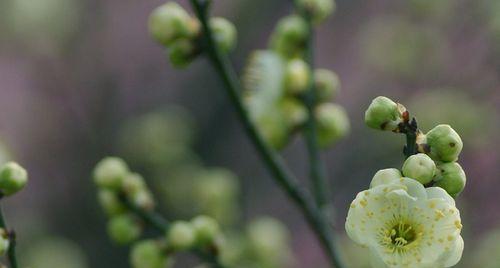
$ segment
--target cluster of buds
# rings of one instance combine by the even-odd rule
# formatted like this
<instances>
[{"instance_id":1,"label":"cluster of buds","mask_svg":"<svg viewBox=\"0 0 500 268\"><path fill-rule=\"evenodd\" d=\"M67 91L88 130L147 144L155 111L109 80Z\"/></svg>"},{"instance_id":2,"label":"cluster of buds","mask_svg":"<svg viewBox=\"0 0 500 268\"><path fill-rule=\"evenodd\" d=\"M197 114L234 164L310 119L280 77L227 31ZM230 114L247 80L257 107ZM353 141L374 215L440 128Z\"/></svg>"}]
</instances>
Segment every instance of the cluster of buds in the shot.
<instances>
[{"instance_id":1,"label":"cluster of buds","mask_svg":"<svg viewBox=\"0 0 500 268\"><path fill-rule=\"evenodd\" d=\"M156 8L151 14L149 20L149 30L152 37L161 45L167 48L170 61L173 66L177 68L187 67L202 51L201 46L201 36L202 34L200 22L197 18L190 16L186 10L175 2L168 2ZM227 20L219 17L215 17L210 19L209 25L214 34L214 40L221 52L228 53L234 48L236 43L237 33L235 26Z\"/></svg>"},{"instance_id":2,"label":"cluster of buds","mask_svg":"<svg viewBox=\"0 0 500 268\"><path fill-rule=\"evenodd\" d=\"M108 227L108 232L113 241L119 244L128 244L139 238L142 232L142 226L141 222L125 204L123 200L126 200L134 205L134 206L147 211L153 211L155 204L152 195L145 182L142 176L136 173L132 173L126 163L122 159L115 157L106 157L97 164L93 173L94 182L99 187L98 198L99 202L109 218Z\"/></svg>"},{"instance_id":3,"label":"cluster of buds","mask_svg":"<svg viewBox=\"0 0 500 268\"><path fill-rule=\"evenodd\" d=\"M139 240L143 232L144 226L143 220L135 209L138 209L145 213L153 212L155 205L152 195L143 178L139 174L131 172L128 166L122 159L115 157L107 157L100 161L96 166L93 173L94 181L99 188L98 197L100 205L109 217L108 228L108 233L111 239L118 244L125 245L133 243L130 258L130 262L134 268L158 268L171 267L173 254L180 251L199 249L215 250L217 242L220 238L219 222L208 216L198 216L189 221L175 221L168 226L163 237L159 239L153 239Z\"/></svg>"},{"instance_id":4,"label":"cluster of buds","mask_svg":"<svg viewBox=\"0 0 500 268\"><path fill-rule=\"evenodd\" d=\"M376 263L378 267L436 267L441 268L454 266L461 258L464 246L464 242L461 236L462 224L459 210L457 209L454 197L461 192L465 184L465 175L461 167L455 162L462 148L462 141L456 132L447 125L439 125L424 135L418 129L416 119L409 120L409 113L403 106L385 97L376 97L365 112L365 122L369 127L406 134L407 142L404 152L407 157L401 169L391 168L379 170L372 179L369 189L360 192L351 203L345 225L347 234L354 242L370 250L371 263Z\"/></svg>"},{"instance_id":5,"label":"cluster of buds","mask_svg":"<svg viewBox=\"0 0 500 268\"><path fill-rule=\"evenodd\" d=\"M254 52L250 58L243 79L247 106L254 122L267 142L276 149L280 149L287 145L294 133L302 130L308 118L307 105L309 90L314 88L313 109L313 115L317 125L317 139L320 146L324 149L346 135L351 127L345 111L341 106L329 102L339 93L340 83L338 76L332 71L325 69L312 70L305 60L305 51L310 32L307 17L316 25L323 21L333 12L334 4L333 0L304 0L298 2L297 14L289 15L279 21L271 37L269 49Z\"/></svg>"},{"instance_id":6,"label":"cluster of buds","mask_svg":"<svg viewBox=\"0 0 500 268\"><path fill-rule=\"evenodd\" d=\"M463 147L463 143L460 137L454 129L450 125L441 124L436 126L425 134L417 129L415 120L409 121L409 113L403 105L397 103L386 97L377 97L371 103L365 114L365 121L368 126L372 128L408 134L410 130L415 137L415 150L406 160L402 168L402 172L404 176L415 179L427 187L434 186L439 186L448 192L451 196L455 197L464 189L466 181L466 176L461 166L456 162Z\"/></svg>"}]
</instances>

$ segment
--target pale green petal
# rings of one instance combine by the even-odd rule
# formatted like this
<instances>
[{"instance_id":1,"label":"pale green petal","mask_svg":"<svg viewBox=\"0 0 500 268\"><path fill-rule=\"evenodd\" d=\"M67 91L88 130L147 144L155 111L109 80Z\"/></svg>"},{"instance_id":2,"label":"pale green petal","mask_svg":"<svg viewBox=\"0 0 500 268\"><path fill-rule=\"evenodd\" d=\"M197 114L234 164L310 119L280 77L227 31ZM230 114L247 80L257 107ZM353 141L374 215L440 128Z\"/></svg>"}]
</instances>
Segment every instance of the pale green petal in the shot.
<instances>
[{"instance_id":1,"label":"pale green petal","mask_svg":"<svg viewBox=\"0 0 500 268\"><path fill-rule=\"evenodd\" d=\"M404 177L406 178L403 178L399 179L399 183L401 183L407 187L407 191L409 195L416 198L420 200L424 200L427 199L427 193L424 186L419 182L413 179Z\"/></svg>"},{"instance_id":2,"label":"pale green petal","mask_svg":"<svg viewBox=\"0 0 500 268\"><path fill-rule=\"evenodd\" d=\"M384 169L377 171L372 180L370 184L370 188L373 188L377 186L390 183L396 180L401 178L402 176L401 172L397 169L393 168L386 168L388 169Z\"/></svg>"},{"instance_id":3,"label":"pale green petal","mask_svg":"<svg viewBox=\"0 0 500 268\"><path fill-rule=\"evenodd\" d=\"M428 199L438 198L442 198L443 199L450 204L450 205L455 206L455 201L443 188L439 187L430 187L425 189L427 192Z\"/></svg>"},{"instance_id":4,"label":"pale green petal","mask_svg":"<svg viewBox=\"0 0 500 268\"><path fill-rule=\"evenodd\" d=\"M370 263L372 267L373 268L387 268L390 267L386 264L385 263L381 257L376 251L372 250L370 253Z\"/></svg>"},{"instance_id":5,"label":"pale green petal","mask_svg":"<svg viewBox=\"0 0 500 268\"><path fill-rule=\"evenodd\" d=\"M462 237L460 236L456 239L455 244L455 246L452 250L452 252L448 259L444 264L444 267L451 267L457 264L460 260L461 259L464 247L464 242Z\"/></svg>"}]
</instances>

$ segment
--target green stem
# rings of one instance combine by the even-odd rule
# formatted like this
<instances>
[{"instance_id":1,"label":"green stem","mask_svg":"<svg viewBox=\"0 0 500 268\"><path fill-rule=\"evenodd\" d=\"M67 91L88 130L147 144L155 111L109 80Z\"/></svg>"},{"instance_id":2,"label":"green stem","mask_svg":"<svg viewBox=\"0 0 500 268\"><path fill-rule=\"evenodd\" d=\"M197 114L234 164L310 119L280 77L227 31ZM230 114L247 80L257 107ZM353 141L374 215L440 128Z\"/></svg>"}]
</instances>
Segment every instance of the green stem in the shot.
<instances>
[{"instance_id":1,"label":"green stem","mask_svg":"<svg viewBox=\"0 0 500 268\"><path fill-rule=\"evenodd\" d=\"M127 199L125 195L120 195L120 199L127 208L142 219L146 223L160 232L165 233L169 230L170 224L168 220L158 213L152 211L148 211L138 207ZM221 264L218 258L213 254L209 254L200 250L194 250L194 252L198 257L211 265L211 267L218 268L225 268L225 266Z\"/></svg>"},{"instance_id":2,"label":"green stem","mask_svg":"<svg viewBox=\"0 0 500 268\"><path fill-rule=\"evenodd\" d=\"M314 202L298 183L298 181L285 165L283 160L262 138L253 124L240 96L242 87L234 69L229 62L228 58L221 53L215 43L208 21L208 13L209 1L205 0L190 0L196 14L202 25L203 35L202 39L206 54L215 70L220 76L224 84L224 88L230 99L243 125L246 132L254 146L275 180L301 210L307 221L315 232L329 257L331 264L336 267L343 267L340 263L333 239L333 234L332 229L327 220L318 209Z\"/></svg>"},{"instance_id":3,"label":"green stem","mask_svg":"<svg viewBox=\"0 0 500 268\"><path fill-rule=\"evenodd\" d=\"M14 231L13 230L9 231L7 227L1 207L0 208L0 228L6 231L9 239L9 245L7 253L7 257L11 266L11 268L16 268L18 267L16 255L16 235ZM0 195L0 200L2 197L0 193Z\"/></svg>"},{"instance_id":4,"label":"green stem","mask_svg":"<svg viewBox=\"0 0 500 268\"><path fill-rule=\"evenodd\" d=\"M410 156L418 153L417 148L416 140L418 131L418 127L417 122L415 118L411 118L411 122L408 117L410 115L405 115L406 117L403 127L402 133L403 132L406 136L406 144L403 151L405 158L411 157Z\"/></svg>"},{"instance_id":5,"label":"green stem","mask_svg":"<svg viewBox=\"0 0 500 268\"><path fill-rule=\"evenodd\" d=\"M330 210L330 188L327 182L326 176L327 178L326 169L321 158L317 137L317 124L316 124L314 111L317 101L317 99L314 82L314 30L308 15L303 15L304 19L307 21L309 33L306 45L306 60L311 70L309 88L305 96L304 100L308 113L308 121L306 122L305 137L309 158L310 174L313 186L313 191L318 207L329 216L328 210Z\"/></svg>"}]
</instances>

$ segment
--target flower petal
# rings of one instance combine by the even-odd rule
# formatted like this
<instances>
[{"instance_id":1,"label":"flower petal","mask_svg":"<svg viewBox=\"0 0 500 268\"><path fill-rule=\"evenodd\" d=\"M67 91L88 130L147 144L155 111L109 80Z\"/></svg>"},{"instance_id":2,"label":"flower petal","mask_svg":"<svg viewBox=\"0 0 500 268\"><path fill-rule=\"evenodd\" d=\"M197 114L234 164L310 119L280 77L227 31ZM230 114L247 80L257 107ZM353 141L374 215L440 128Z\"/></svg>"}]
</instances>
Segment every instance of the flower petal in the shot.
<instances>
[{"instance_id":1,"label":"flower petal","mask_svg":"<svg viewBox=\"0 0 500 268\"><path fill-rule=\"evenodd\" d=\"M448 202L450 205L455 206L455 201L443 188L439 187L428 187L430 188L426 188L428 199L439 198L441 198Z\"/></svg>"}]
</instances>

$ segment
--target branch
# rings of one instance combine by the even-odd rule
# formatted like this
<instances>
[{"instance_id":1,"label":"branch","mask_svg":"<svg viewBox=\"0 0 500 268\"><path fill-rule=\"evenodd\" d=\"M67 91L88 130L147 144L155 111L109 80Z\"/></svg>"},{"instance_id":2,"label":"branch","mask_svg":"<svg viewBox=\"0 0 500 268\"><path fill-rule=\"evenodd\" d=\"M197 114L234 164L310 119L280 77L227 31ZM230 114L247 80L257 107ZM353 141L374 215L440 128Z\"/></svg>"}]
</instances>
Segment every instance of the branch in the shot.
<instances>
[{"instance_id":1,"label":"branch","mask_svg":"<svg viewBox=\"0 0 500 268\"><path fill-rule=\"evenodd\" d=\"M16 255L16 236L15 231L11 230L8 230L7 227L3 214L1 207L0 208L0 228L1 228L6 231L9 239L9 245L7 253L7 257L11 266L11 268L16 268L18 267ZM0 201L3 197L3 196L0 192Z\"/></svg>"},{"instance_id":2,"label":"branch","mask_svg":"<svg viewBox=\"0 0 500 268\"><path fill-rule=\"evenodd\" d=\"M242 89L240 82L233 67L231 65L227 57L222 55L214 41L213 34L209 26L208 19L208 12L209 2L205 0L190 0L196 14L201 23L203 32L202 40L206 54L214 68L224 83L225 89L241 121L246 132L261 158L269 170L274 179L292 200L301 210L309 224L315 232L322 244L329 257L332 264L337 267L342 267L336 252L331 227L323 215L317 208L314 202L305 191L303 191L294 175L288 170L280 156L273 150L269 146L263 139L252 122L246 109L243 104L240 96Z\"/></svg>"},{"instance_id":3,"label":"branch","mask_svg":"<svg viewBox=\"0 0 500 268\"><path fill-rule=\"evenodd\" d=\"M169 230L170 225L169 221L159 214L153 211L148 211L140 208L128 200L125 195L120 195L120 199L125 206L131 211L139 217L146 223L160 232L165 233ZM208 254L200 250L194 250L194 253L201 259L210 264L215 268L226 268L219 261L215 254Z\"/></svg>"},{"instance_id":4,"label":"branch","mask_svg":"<svg viewBox=\"0 0 500 268\"><path fill-rule=\"evenodd\" d=\"M403 112L403 122L401 127L400 125L400 131L406 135L406 144L404 147L403 152L406 158L410 157L410 156L418 153L417 148L416 140L418 131L418 126L417 122L415 118L412 118L410 121L410 116L408 111Z\"/></svg>"}]
</instances>

